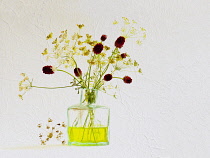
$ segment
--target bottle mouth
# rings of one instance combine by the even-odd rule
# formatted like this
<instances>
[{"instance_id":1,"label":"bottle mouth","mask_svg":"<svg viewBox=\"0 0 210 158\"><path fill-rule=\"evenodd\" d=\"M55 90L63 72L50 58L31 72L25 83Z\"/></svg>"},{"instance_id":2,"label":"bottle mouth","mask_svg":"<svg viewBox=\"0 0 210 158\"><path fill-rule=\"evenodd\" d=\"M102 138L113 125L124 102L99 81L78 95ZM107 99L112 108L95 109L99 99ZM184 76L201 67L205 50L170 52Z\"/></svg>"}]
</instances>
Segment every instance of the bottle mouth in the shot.
<instances>
[{"instance_id":1,"label":"bottle mouth","mask_svg":"<svg viewBox=\"0 0 210 158\"><path fill-rule=\"evenodd\" d=\"M88 106L96 103L98 92L98 91L94 89L90 89L84 88L85 89L80 89L82 90L80 95L81 95L80 101L81 105L86 105Z\"/></svg>"},{"instance_id":2,"label":"bottle mouth","mask_svg":"<svg viewBox=\"0 0 210 158\"><path fill-rule=\"evenodd\" d=\"M82 90L89 90L98 91L98 89L90 88L79 88Z\"/></svg>"}]
</instances>

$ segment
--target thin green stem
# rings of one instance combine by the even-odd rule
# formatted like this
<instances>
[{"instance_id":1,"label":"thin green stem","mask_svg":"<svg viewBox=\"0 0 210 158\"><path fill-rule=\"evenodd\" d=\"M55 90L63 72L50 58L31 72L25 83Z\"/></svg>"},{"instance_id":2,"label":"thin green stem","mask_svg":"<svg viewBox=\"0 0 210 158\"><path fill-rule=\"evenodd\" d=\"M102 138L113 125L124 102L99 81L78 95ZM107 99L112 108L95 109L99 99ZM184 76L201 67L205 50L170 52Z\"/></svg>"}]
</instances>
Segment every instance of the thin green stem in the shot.
<instances>
[{"instance_id":1,"label":"thin green stem","mask_svg":"<svg viewBox=\"0 0 210 158\"><path fill-rule=\"evenodd\" d=\"M88 88L89 90L90 82L90 75L92 66L90 66L88 77Z\"/></svg>"},{"instance_id":2,"label":"thin green stem","mask_svg":"<svg viewBox=\"0 0 210 158\"><path fill-rule=\"evenodd\" d=\"M89 116L90 113L89 110L85 120L83 127L84 128L85 128L87 121L87 120Z\"/></svg>"},{"instance_id":3,"label":"thin green stem","mask_svg":"<svg viewBox=\"0 0 210 158\"><path fill-rule=\"evenodd\" d=\"M32 86L30 87L39 88L50 89L54 89L63 88L74 87L72 86L57 87L42 87L36 86Z\"/></svg>"},{"instance_id":4,"label":"thin green stem","mask_svg":"<svg viewBox=\"0 0 210 158\"><path fill-rule=\"evenodd\" d=\"M71 57L74 62L76 66L76 69L78 67L76 62L74 58L72 57Z\"/></svg>"},{"instance_id":5,"label":"thin green stem","mask_svg":"<svg viewBox=\"0 0 210 158\"><path fill-rule=\"evenodd\" d=\"M83 87L85 87L86 86L84 80L83 80L82 75L79 76L79 78L80 78L83 84ZM75 64L77 69L78 68L77 64L75 60L73 57L71 57ZM78 70L77 70L78 71ZM79 72L78 72L79 73Z\"/></svg>"},{"instance_id":6,"label":"thin green stem","mask_svg":"<svg viewBox=\"0 0 210 158\"><path fill-rule=\"evenodd\" d=\"M124 78L118 77L112 77L115 78L122 79Z\"/></svg>"},{"instance_id":7,"label":"thin green stem","mask_svg":"<svg viewBox=\"0 0 210 158\"><path fill-rule=\"evenodd\" d=\"M109 62L101 74L99 78L94 87L94 89L97 89L97 86L100 84L102 76L105 74L108 69L108 68L110 64ZM115 53L115 51L119 49L115 48L112 52L112 55L109 57L112 58L112 57Z\"/></svg>"},{"instance_id":8,"label":"thin green stem","mask_svg":"<svg viewBox=\"0 0 210 158\"><path fill-rule=\"evenodd\" d=\"M101 68L101 64L97 64L97 74L94 75L96 76L100 76ZM98 78L96 77L95 76L94 85L96 83ZM101 60L101 56L98 56L98 59L96 60L100 61ZM93 87L94 87L94 86L93 85Z\"/></svg>"},{"instance_id":9,"label":"thin green stem","mask_svg":"<svg viewBox=\"0 0 210 158\"><path fill-rule=\"evenodd\" d=\"M68 72L63 70L57 69L57 71L60 71L66 73L71 76L76 80L79 82L77 78L75 76Z\"/></svg>"},{"instance_id":10,"label":"thin green stem","mask_svg":"<svg viewBox=\"0 0 210 158\"><path fill-rule=\"evenodd\" d=\"M97 87L101 81L102 76L105 74L110 64L109 62L106 67L101 74L99 78L94 87L94 89L97 89Z\"/></svg>"},{"instance_id":11,"label":"thin green stem","mask_svg":"<svg viewBox=\"0 0 210 158\"><path fill-rule=\"evenodd\" d=\"M90 82L90 78L92 66L90 63L88 71L88 88L89 90ZM94 60L95 56L95 54L93 55L91 60Z\"/></svg>"},{"instance_id":12,"label":"thin green stem","mask_svg":"<svg viewBox=\"0 0 210 158\"><path fill-rule=\"evenodd\" d=\"M85 84L87 88L87 78L90 67L90 66L89 64L88 69L84 77L85 79Z\"/></svg>"},{"instance_id":13,"label":"thin green stem","mask_svg":"<svg viewBox=\"0 0 210 158\"><path fill-rule=\"evenodd\" d=\"M91 117L90 115L91 122L90 127L94 127L94 121L95 117L93 116L95 116L93 110L91 110ZM95 143L96 142L96 138L95 137L93 128L91 128L94 139Z\"/></svg>"}]
</instances>

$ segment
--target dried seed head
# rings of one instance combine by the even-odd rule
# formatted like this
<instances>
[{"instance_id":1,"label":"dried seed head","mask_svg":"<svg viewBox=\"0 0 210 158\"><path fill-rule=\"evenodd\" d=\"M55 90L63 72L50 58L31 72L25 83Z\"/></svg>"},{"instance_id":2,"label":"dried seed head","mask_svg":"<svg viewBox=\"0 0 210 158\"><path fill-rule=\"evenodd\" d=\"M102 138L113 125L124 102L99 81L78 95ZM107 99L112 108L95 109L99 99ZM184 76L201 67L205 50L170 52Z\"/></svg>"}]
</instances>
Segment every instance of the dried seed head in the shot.
<instances>
[{"instance_id":1,"label":"dried seed head","mask_svg":"<svg viewBox=\"0 0 210 158\"><path fill-rule=\"evenodd\" d=\"M121 56L122 58L126 58L127 56L127 54L126 53L122 53Z\"/></svg>"},{"instance_id":2,"label":"dried seed head","mask_svg":"<svg viewBox=\"0 0 210 158\"><path fill-rule=\"evenodd\" d=\"M50 117L48 120L48 122L52 122L53 121Z\"/></svg>"},{"instance_id":3,"label":"dried seed head","mask_svg":"<svg viewBox=\"0 0 210 158\"><path fill-rule=\"evenodd\" d=\"M130 84L132 82L132 78L128 76L125 76L123 79L124 83Z\"/></svg>"},{"instance_id":4,"label":"dried seed head","mask_svg":"<svg viewBox=\"0 0 210 158\"><path fill-rule=\"evenodd\" d=\"M78 28L81 29L84 27L84 24L77 24Z\"/></svg>"},{"instance_id":5,"label":"dried seed head","mask_svg":"<svg viewBox=\"0 0 210 158\"><path fill-rule=\"evenodd\" d=\"M44 66L42 69L43 73L48 74L53 74L54 73L53 68L52 66Z\"/></svg>"},{"instance_id":6,"label":"dried seed head","mask_svg":"<svg viewBox=\"0 0 210 158\"><path fill-rule=\"evenodd\" d=\"M42 140L41 141L41 145L46 145L46 141Z\"/></svg>"},{"instance_id":7,"label":"dried seed head","mask_svg":"<svg viewBox=\"0 0 210 158\"><path fill-rule=\"evenodd\" d=\"M19 94L18 97L23 100L23 96Z\"/></svg>"},{"instance_id":8,"label":"dried seed head","mask_svg":"<svg viewBox=\"0 0 210 158\"><path fill-rule=\"evenodd\" d=\"M101 37L101 41L105 41L107 39L107 35L102 35Z\"/></svg>"},{"instance_id":9,"label":"dried seed head","mask_svg":"<svg viewBox=\"0 0 210 158\"><path fill-rule=\"evenodd\" d=\"M62 127L66 127L67 126L63 123L62 122Z\"/></svg>"},{"instance_id":10,"label":"dried seed head","mask_svg":"<svg viewBox=\"0 0 210 158\"><path fill-rule=\"evenodd\" d=\"M54 137L53 136L53 133L49 133L47 137L50 138Z\"/></svg>"},{"instance_id":11,"label":"dried seed head","mask_svg":"<svg viewBox=\"0 0 210 158\"><path fill-rule=\"evenodd\" d=\"M98 43L94 46L93 51L95 54L100 54L102 52L103 48L103 44L99 43Z\"/></svg>"},{"instance_id":12,"label":"dried seed head","mask_svg":"<svg viewBox=\"0 0 210 158\"><path fill-rule=\"evenodd\" d=\"M75 68L74 71L75 76L79 77L82 76L82 72L80 68Z\"/></svg>"},{"instance_id":13,"label":"dried seed head","mask_svg":"<svg viewBox=\"0 0 210 158\"><path fill-rule=\"evenodd\" d=\"M118 48L122 48L125 42L125 37L121 36L120 37L119 36L115 42L115 46Z\"/></svg>"},{"instance_id":14,"label":"dried seed head","mask_svg":"<svg viewBox=\"0 0 210 158\"><path fill-rule=\"evenodd\" d=\"M60 131L59 134L60 135L64 134Z\"/></svg>"},{"instance_id":15,"label":"dried seed head","mask_svg":"<svg viewBox=\"0 0 210 158\"><path fill-rule=\"evenodd\" d=\"M41 128L41 124L38 124L37 127L40 128Z\"/></svg>"},{"instance_id":16,"label":"dried seed head","mask_svg":"<svg viewBox=\"0 0 210 158\"><path fill-rule=\"evenodd\" d=\"M105 82L106 81L110 81L112 78L112 74L106 74L104 77Z\"/></svg>"},{"instance_id":17,"label":"dried seed head","mask_svg":"<svg viewBox=\"0 0 210 158\"><path fill-rule=\"evenodd\" d=\"M110 50L110 47L106 46L104 46L105 51L106 50Z\"/></svg>"},{"instance_id":18,"label":"dried seed head","mask_svg":"<svg viewBox=\"0 0 210 158\"><path fill-rule=\"evenodd\" d=\"M24 77L27 75L24 73L19 74Z\"/></svg>"}]
</instances>

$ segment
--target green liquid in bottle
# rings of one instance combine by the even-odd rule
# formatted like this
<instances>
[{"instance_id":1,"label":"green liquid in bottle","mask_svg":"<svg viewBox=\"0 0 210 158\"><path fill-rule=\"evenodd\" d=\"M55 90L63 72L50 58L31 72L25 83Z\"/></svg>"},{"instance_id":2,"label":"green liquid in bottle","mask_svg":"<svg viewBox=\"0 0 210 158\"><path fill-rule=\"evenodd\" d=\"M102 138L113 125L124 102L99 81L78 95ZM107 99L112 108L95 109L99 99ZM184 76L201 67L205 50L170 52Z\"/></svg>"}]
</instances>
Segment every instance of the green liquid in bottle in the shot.
<instances>
[{"instance_id":1,"label":"green liquid in bottle","mask_svg":"<svg viewBox=\"0 0 210 158\"><path fill-rule=\"evenodd\" d=\"M91 145L95 145L99 144L100 145L108 145L108 127L68 127L68 135L70 144L75 145L84 145L88 146Z\"/></svg>"}]
</instances>

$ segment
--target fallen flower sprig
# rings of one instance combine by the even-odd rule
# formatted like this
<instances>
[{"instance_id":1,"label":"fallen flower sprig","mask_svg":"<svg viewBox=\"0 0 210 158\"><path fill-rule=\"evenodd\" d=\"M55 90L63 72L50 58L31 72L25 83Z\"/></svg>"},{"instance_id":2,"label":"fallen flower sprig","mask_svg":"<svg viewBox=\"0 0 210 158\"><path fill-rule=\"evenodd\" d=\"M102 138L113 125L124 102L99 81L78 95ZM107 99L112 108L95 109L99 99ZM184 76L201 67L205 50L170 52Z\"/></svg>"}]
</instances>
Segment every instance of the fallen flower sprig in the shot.
<instances>
[{"instance_id":1,"label":"fallen flower sprig","mask_svg":"<svg viewBox=\"0 0 210 158\"><path fill-rule=\"evenodd\" d=\"M42 128L42 129L44 132L44 134L42 133L39 134L39 138L40 138L41 145L46 145L46 143L50 141L50 139L56 138L54 139L56 139L64 145L65 144L66 144L65 138L64 140L63 137L63 130L66 130L66 124L64 122L55 124L54 125L52 124L53 120L50 118L49 117L48 122L46 125L42 125L41 123L37 125L38 128Z\"/></svg>"}]
</instances>

